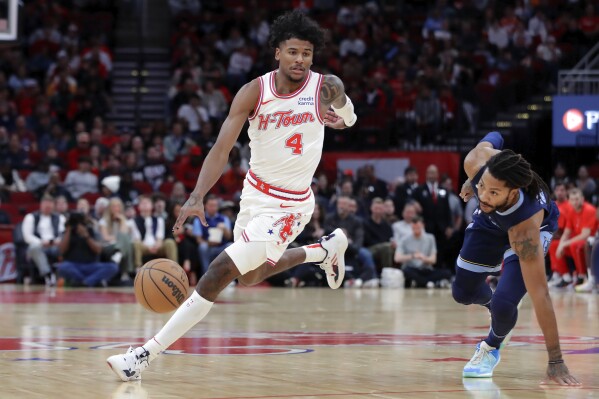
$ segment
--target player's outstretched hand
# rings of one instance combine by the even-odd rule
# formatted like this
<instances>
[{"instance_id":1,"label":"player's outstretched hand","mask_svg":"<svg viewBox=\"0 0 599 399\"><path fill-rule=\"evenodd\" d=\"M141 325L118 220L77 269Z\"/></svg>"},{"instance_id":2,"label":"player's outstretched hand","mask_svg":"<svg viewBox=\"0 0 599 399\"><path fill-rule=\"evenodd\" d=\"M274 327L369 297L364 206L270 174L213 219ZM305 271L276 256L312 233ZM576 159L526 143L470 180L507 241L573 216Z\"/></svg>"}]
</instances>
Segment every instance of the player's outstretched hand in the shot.
<instances>
[{"instance_id":1,"label":"player's outstretched hand","mask_svg":"<svg viewBox=\"0 0 599 399\"><path fill-rule=\"evenodd\" d=\"M207 223L205 218L204 207L202 198L196 195L192 194L181 208L180 213L173 227L173 233L178 234L189 217L194 216L198 216L202 225L207 226Z\"/></svg>"},{"instance_id":2,"label":"player's outstretched hand","mask_svg":"<svg viewBox=\"0 0 599 399\"><path fill-rule=\"evenodd\" d=\"M347 128L343 119L336 114L333 110L329 109L324 117L324 122L325 126L335 129L343 129Z\"/></svg>"},{"instance_id":3,"label":"player's outstretched hand","mask_svg":"<svg viewBox=\"0 0 599 399\"><path fill-rule=\"evenodd\" d=\"M463 200L464 202L468 202L470 198L474 195L474 192L470 182L470 179L467 179L462 186L461 191L459 195Z\"/></svg>"},{"instance_id":4,"label":"player's outstretched hand","mask_svg":"<svg viewBox=\"0 0 599 399\"><path fill-rule=\"evenodd\" d=\"M572 375L570 373L564 362L559 364L549 364L547 368L547 375L545 380L541 382L541 385L545 385L550 383L552 381L564 386L581 386L582 384Z\"/></svg>"}]
</instances>

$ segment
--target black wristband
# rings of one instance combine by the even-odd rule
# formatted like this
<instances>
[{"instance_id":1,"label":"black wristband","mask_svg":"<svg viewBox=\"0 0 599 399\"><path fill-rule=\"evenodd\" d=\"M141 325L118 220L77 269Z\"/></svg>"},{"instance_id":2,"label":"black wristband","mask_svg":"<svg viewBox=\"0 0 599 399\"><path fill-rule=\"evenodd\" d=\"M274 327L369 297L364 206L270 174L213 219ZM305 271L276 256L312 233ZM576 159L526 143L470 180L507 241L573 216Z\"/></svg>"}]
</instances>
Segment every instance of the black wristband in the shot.
<instances>
[{"instance_id":1,"label":"black wristband","mask_svg":"<svg viewBox=\"0 0 599 399\"><path fill-rule=\"evenodd\" d=\"M558 359L560 360L549 360L548 363L549 365L562 364L564 363L564 360L562 359Z\"/></svg>"}]
</instances>

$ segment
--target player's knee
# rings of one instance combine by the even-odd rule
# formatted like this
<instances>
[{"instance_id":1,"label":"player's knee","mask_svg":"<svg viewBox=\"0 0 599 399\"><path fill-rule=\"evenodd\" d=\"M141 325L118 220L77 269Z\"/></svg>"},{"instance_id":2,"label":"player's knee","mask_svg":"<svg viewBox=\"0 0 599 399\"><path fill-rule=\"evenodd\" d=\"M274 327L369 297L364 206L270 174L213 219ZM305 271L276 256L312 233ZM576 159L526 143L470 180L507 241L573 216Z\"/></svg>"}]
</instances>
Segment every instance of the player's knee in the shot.
<instances>
[{"instance_id":1,"label":"player's knee","mask_svg":"<svg viewBox=\"0 0 599 399\"><path fill-rule=\"evenodd\" d=\"M490 307L491 313L494 319L499 321L503 320L507 321L512 320L514 316L517 312L517 304L510 300L500 295L494 295L492 298Z\"/></svg>"},{"instance_id":2,"label":"player's knee","mask_svg":"<svg viewBox=\"0 0 599 399\"><path fill-rule=\"evenodd\" d=\"M466 289L459 283L457 279L452 283L452 295L455 301L461 304L468 305L474 303L474 293Z\"/></svg>"},{"instance_id":3,"label":"player's knee","mask_svg":"<svg viewBox=\"0 0 599 399\"><path fill-rule=\"evenodd\" d=\"M210 301L214 301L218 295L225 287L239 276L239 272L235 265L225 252L222 252L210 265L206 273L202 277L198 283L196 290L202 297Z\"/></svg>"},{"instance_id":4,"label":"player's knee","mask_svg":"<svg viewBox=\"0 0 599 399\"><path fill-rule=\"evenodd\" d=\"M244 286L249 287L253 286L263 281L260 277L256 269L238 277L237 279L240 284Z\"/></svg>"}]
</instances>

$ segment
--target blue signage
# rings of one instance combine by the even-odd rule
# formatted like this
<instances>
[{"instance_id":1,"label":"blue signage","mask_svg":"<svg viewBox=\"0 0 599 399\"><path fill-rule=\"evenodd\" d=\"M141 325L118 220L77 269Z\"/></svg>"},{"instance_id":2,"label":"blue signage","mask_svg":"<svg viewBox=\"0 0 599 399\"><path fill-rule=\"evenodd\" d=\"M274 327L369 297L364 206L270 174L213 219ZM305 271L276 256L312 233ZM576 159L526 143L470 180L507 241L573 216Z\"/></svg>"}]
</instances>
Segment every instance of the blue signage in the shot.
<instances>
[{"instance_id":1,"label":"blue signage","mask_svg":"<svg viewBox=\"0 0 599 399\"><path fill-rule=\"evenodd\" d=\"M586 96L557 96L553 97L553 146L558 147L591 146L599 146L599 96L584 95Z\"/></svg>"}]
</instances>

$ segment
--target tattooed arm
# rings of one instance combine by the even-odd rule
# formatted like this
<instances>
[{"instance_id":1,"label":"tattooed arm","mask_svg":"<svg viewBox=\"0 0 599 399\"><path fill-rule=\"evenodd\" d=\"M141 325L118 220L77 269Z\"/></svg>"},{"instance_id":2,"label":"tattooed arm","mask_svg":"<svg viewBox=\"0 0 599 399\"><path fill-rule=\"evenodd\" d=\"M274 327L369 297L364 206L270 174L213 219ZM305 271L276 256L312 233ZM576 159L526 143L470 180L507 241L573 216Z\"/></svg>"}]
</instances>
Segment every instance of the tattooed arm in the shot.
<instances>
[{"instance_id":1,"label":"tattooed arm","mask_svg":"<svg viewBox=\"0 0 599 399\"><path fill-rule=\"evenodd\" d=\"M356 121L356 117L354 113L353 105L348 97L345 93L345 89L342 81L336 75L325 75L320 90L320 106L321 114L325 114L324 119L325 125L332 128L341 129L353 126Z\"/></svg>"},{"instance_id":2,"label":"tattooed arm","mask_svg":"<svg viewBox=\"0 0 599 399\"><path fill-rule=\"evenodd\" d=\"M578 381L571 375L563 362L559 339L558 329L554 311L546 280L544 254L544 250L540 240L540 228L543 217L543 209L530 218L511 228L508 233L511 247L519 258L523 278L527 291L530 295L538 322L544 335L550 363L546 373L548 378L562 385L577 385Z\"/></svg>"}]
</instances>

